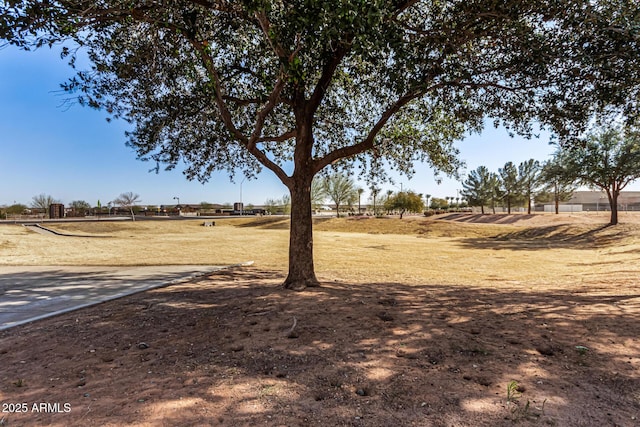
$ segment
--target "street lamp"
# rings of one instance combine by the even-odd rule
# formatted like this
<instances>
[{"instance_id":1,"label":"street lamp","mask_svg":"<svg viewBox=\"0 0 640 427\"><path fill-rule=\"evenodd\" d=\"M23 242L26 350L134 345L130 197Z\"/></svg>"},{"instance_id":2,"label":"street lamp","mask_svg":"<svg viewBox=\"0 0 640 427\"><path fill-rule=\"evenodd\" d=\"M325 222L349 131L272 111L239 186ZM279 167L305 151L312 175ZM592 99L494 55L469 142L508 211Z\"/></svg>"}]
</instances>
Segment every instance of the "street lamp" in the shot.
<instances>
[{"instance_id":1,"label":"street lamp","mask_svg":"<svg viewBox=\"0 0 640 427\"><path fill-rule=\"evenodd\" d=\"M180 216L181 205L180 204L180 198L177 196L172 198L175 200L177 200L178 204L177 204L176 208L178 211L178 215Z\"/></svg>"},{"instance_id":2,"label":"street lamp","mask_svg":"<svg viewBox=\"0 0 640 427\"><path fill-rule=\"evenodd\" d=\"M242 189L242 185L243 183L246 179L246 177L244 177L240 183L240 216L243 216L243 204Z\"/></svg>"}]
</instances>

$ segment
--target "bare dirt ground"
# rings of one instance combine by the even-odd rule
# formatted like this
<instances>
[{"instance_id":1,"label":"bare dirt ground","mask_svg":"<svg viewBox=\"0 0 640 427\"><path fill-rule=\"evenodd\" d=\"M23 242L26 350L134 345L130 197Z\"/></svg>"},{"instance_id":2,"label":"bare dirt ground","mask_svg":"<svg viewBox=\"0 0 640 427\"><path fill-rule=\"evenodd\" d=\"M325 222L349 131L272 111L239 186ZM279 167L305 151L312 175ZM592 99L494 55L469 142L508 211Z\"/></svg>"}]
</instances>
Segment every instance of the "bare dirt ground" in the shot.
<instances>
[{"instance_id":1,"label":"bare dirt ground","mask_svg":"<svg viewBox=\"0 0 640 427\"><path fill-rule=\"evenodd\" d=\"M322 287L297 293L282 290L283 271L256 267L217 273L198 281L151 291L5 331L0 334L0 426L41 426L206 426L210 425L337 426L541 426L640 426L640 282L636 271L626 264L614 282L606 280L610 273L597 275L599 265L589 265L590 280L537 283L532 287L518 282L518 266L513 266L513 281L503 279L490 286L483 280L474 285L434 283L426 278L423 283L344 279L333 273L321 272ZM545 220L530 217L528 228L501 229L492 239L508 245L500 253L520 252L528 243L539 252L538 240L562 232L562 245L600 245L588 239L615 239L615 228L605 234L596 227L571 234L548 215ZM616 248L615 261L601 258L606 273L623 255L636 260L638 225L631 223L620 226L627 243L618 246L606 241L606 251ZM486 221L467 217L447 217L447 224ZM580 265L580 258L561 262ZM491 224L508 219L502 215ZM584 224L583 216L573 222Z\"/></svg>"}]
</instances>

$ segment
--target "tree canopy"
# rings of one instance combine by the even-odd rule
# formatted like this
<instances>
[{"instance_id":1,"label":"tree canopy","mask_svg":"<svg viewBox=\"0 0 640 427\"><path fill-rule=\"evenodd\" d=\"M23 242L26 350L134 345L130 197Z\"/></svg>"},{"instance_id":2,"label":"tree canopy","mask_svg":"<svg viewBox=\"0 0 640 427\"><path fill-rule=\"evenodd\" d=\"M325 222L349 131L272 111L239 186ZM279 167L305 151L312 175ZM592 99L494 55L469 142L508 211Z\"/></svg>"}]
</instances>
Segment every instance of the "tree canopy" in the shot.
<instances>
[{"instance_id":1,"label":"tree canopy","mask_svg":"<svg viewBox=\"0 0 640 427\"><path fill-rule=\"evenodd\" d=\"M205 181L215 169L252 177L264 167L273 172L290 190L292 204L289 273L284 285L292 289L318 285L314 272L310 188L314 175L329 165L337 167L347 161L357 161L366 177L382 178L387 167L411 174L414 162L423 161L449 174L459 165L453 143L471 129L479 131L486 116L523 134L531 134L531 123L537 119L564 137L578 134L595 109L618 108L631 115L638 111L639 61L637 0L517 0L508 2L491 0L299 0L292 2L265 0L181 0L176 2L56 0L5 0L0 6L0 38L26 49L63 42L62 53L74 65L77 53L85 51L93 66L81 71L64 86L83 104L104 109L116 118L124 118L136 126L127 139L140 158L173 168L184 160L187 178Z\"/></svg>"},{"instance_id":2,"label":"tree canopy","mask_svg":"<svg viewBox=\"0 0 640 427\"><path fill-rule=\"evenodd\" d=\"M470 206L480 206L481 211L484 215L484 206L489 205L492 199L492 195L494 191L493 184L491 180L491 174L486 166L479 166L476 170L472 170L462 184L463 189L461 194L467 201Z\"/></svg>"}]
</instances>

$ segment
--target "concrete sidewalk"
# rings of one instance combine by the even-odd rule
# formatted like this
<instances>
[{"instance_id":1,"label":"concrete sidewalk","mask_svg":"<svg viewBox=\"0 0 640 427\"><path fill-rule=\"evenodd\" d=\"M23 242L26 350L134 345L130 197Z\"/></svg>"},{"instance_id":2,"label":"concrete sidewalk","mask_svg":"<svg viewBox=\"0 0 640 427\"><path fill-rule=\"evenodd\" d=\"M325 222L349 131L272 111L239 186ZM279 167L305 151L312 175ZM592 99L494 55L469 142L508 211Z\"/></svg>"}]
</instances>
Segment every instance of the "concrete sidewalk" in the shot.
<instances>
[{"instance_id":1,"label":"concrete sidewalk","mask_svg":"<svg viewBox=\"0 0 640 427\"><path fill-rule=\"evenodd\" d=\"M251 262L232 266L152 266L130 267L78 267L60 266L44 267L0 266L0 330L107 301L143 291L189 280L221 269L252 264Z\"/></svg>"}]
</instances>

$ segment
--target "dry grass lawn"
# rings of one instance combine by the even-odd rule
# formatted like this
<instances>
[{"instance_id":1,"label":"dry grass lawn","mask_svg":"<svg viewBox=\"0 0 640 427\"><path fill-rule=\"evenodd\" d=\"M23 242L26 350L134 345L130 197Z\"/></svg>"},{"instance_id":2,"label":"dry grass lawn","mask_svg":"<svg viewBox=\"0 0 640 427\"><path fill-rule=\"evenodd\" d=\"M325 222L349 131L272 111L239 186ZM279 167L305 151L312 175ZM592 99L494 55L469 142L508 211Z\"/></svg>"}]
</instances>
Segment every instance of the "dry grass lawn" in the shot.
<instances>
[{"instance_id":1,"label":"dry grass lawn","mask_svg":"<svg viewBox=\"0 0 640 427\"><path fill-rule=\"evenodd\" d=\"M492 216L475 218L450 216L447 220L413 217L400 220L396 218L336 219L316 219L314 243L317 274L322 278L364 281L398 281L406 283L437 283L451 285L480 286L507 285L529 287L556 285L588 286L600 282L626 283L637 278L640 271L640 239L639 216L630 213L622 216L623 224L612 228L604 227L607 216L592 214L514 216L510 223L504 223L505 215L489 220ZM202 220L62 223L49 224L50 228L66 233L93 237L62 237L37 234L20 227L0 227L0 265L142 265L231 264L251 260L260 268L278 271L286 271L288 247L288 219L263 217L218 220L215 227L202 227Z\"/></svg>"},{"instance_id":2,"label":"dry grass lawn","mask_svg":"<svg viewBox=\"0 0 640 427\"><path fill-rule=\"evenodd\" d=\"M283 218L236 218L216 221L216 227L202 227L202 220L69 223L51 223L49 227L76 237L41 235L17 226L0 226L0 275L3 265L102 265L233 264L254 259L254 267L219 272L193 282L153 290L0 332L0 425L19 426L291 426L639 426L640 413L640 216L622 213L620 226L606 227L606 215L448 215L437 218L317 219L315 225L315 261L322 287L294 293L280 288L287 266L288 220ZM58 404L61 412L32 410L37 402ZM28 411L18 412L7 404L26 402Z\"/></svg>"}]
</instances>

